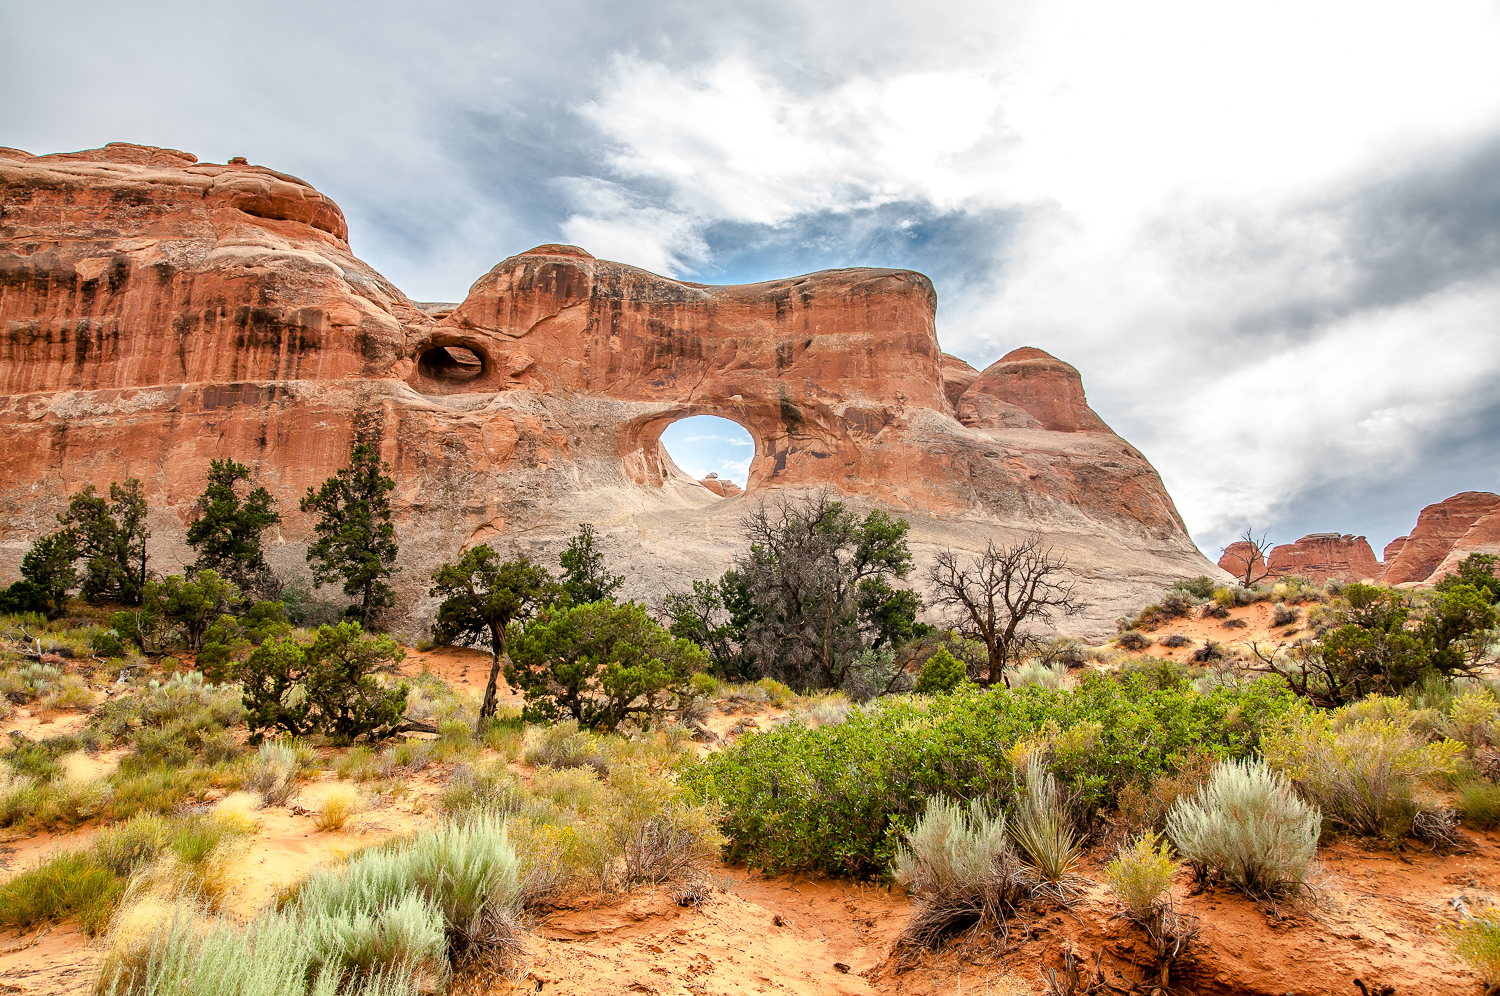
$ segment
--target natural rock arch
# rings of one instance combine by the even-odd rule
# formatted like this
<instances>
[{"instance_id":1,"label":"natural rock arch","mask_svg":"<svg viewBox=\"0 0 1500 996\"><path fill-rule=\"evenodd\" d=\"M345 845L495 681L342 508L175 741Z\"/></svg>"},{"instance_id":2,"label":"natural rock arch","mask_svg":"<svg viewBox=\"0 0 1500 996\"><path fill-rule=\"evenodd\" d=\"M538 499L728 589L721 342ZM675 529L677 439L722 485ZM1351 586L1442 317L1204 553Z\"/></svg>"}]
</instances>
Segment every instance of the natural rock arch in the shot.
<instances>
[{"instance_id":1,"label":"natural rock arch","mask_svg":"<svg viewBox=\"0 0 1500 996\"><path fill-rule=\"evenodd\" d=\"M620 452L627 479L638 486L661 487L674 479L694 480L677 466L661 441L662 434L671 424L693 416L708 415L727 420L746 430L754 445L746 491L762 486L767 478L765 457L769 448L766 435L761 431L767 424L764 419L746 417L744 402L734 402L732 408L709 404L695 403L675 405L665 411L641 417L626 423L620 434Z\"/></svg>"}]
</instances>

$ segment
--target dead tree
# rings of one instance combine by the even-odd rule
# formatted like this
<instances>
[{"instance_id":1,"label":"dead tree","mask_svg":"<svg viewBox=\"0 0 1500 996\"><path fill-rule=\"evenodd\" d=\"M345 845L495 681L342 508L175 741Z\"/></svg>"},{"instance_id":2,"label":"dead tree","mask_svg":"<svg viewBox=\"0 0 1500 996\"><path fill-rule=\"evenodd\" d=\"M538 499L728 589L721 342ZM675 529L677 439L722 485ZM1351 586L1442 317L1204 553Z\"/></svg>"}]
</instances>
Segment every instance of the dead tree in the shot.
<instances>
[{"instance_id":1,"label":"dead tree","mask_svg":"<svg viewBox=\"0 0 1500 996\"><path fill-rule=\"evenodd\" d=\"M1257 540L1253 534L1253 529L1247 528L1246 534L1233 544L1220 550L1231 564L1240 560L1243 570L1236 569L1232 572L1238 577L1243 573L1242 583L1245 588L1249 588L1270 575L1269 557L1272 547L1265 533ZM1248 545L1248 550L1239 544Z\"/></svg>"},{"instance_id":2,"label":"dead tree","mask_svg":"<svg viewBox=\"0 0 1500 996\"><path fill-rule=\"evenodd\" d=\"M1028 622L1048 622L1055 614L1072 615L1082 608L1075 595L1075 583L1063 579L1066 571L1065 560L1043 545L1040 535L1033 533L1014 545L998 547L990 540L982 553L964 558L950 549L941 552L927 574L934 593L934 604L953 607L958 617L954 626L963 636L982 642L988 655L987 681L992 684L1003 681L1005 666L1016 663L1023 654L1030 635L1021 627Z\"/></svg>"}]
</instances>

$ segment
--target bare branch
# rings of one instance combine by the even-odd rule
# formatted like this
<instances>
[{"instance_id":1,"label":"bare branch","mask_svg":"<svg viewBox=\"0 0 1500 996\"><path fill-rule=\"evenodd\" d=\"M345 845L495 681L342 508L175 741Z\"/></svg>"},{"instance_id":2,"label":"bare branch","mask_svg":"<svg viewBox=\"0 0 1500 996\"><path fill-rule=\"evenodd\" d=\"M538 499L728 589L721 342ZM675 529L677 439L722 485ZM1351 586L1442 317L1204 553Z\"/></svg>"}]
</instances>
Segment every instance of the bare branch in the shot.
<instances>
[{"instance_id":1,"label":"bare branch","mask_svg":"<svg viewBox=\"0 0 1500 996\"><path fill-rule=\"evenodd\" d=\"M988 656L988 682L1002 682L1005 666L1018 662L1031 635L1020 628L1027 622L1048 623L1056 614L1073 615L1082 607L1076 596L1076 583L1066 579L1066 561L1044 545L1041 536L1033 532L1014 545L998 547L991 540L981 554L963 558L948 549L941 552L927 574L934 591L934 604L950 606L957 616L954 626L963 636L984 643Z\"/></svg>"}]
</instances>

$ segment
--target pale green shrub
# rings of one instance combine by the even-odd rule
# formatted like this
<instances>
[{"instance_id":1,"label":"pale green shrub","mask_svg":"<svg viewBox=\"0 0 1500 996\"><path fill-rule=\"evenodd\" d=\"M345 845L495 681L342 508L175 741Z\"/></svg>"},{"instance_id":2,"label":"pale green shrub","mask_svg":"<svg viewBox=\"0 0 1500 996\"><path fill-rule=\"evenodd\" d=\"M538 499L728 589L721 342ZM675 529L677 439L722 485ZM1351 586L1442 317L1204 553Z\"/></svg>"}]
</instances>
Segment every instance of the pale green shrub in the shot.
<instances>
[{"instance_id":1,"label":"pale green shrub","mask_svg":"<svg viewBox=\"0 0 1500 996\"><path fill-rule=\"evenodd\" d=\"M1321 824L1320 810L1302 801L1283 778L1260 761L1230 760L1217 765L1206 784L1193 798L1179 799L1167 817L1167 834L1180 854L1204 873L1216 874L1252 895L1274 894L1300 887L1315 856Z\"/></svg>"},{"instance_id":2,"label":"pale green shrub","mask_svg":"<svg viewBox=\"0 0 1500 996\"><path fill-rule=\"evenodd\" d=\"M103 996L414 996L419 991L411 972L399 966L387 972L345 980L342 962L326 957L320 943L335 941L322 919L312 924L301 918L275 914L262 915L243 928L227 918L206 917L197 906L181 900L164 916L155 918L142 937L116 937L114 949L106 956L95 991Z\"/></svg>"},{"instance_id":3,"label":"pale green shrub","mask_svg":"<svg viewBox=\"0 0 1500 996\"><path fill-rule=\"evenodd\" d=\"M46 694L61 680L62 672L56 667L36 662L29 662L21 666L0 672L0 693L11 701L23 704Z\"/></svg>"},{"instance_id":4,"label":"pale green shrub","mask_svg":"<svg viewBox=\"0 0 1500 996\"><path fill-rule=\"evenodd\" d=\"M567 720L548 727L534 728L523 757L527 763L557 769L574 768L588 766L602 773L608 771L608 761L598 737L580 728L576 720Z\"/></svg>"},{"instance_id":5,"label":"pale green shrub","mask_svg":"<svg viewBox=\"0 0 1500 996\"><path fill-rule=\"evenodd\" d=\"M1138 919L1146 916L1159 896L1170 887L1177 866L1171 856L1169 845L1157 833L1139 835L1130 847L1122 849L1116 858L1106 866L1105 875L1108 885L1131 916Z\"/></svg>"},{"instance_id":6,"label":"pale green shrub","mask_svg":"<svg viewBox=\"0 0 1500 996\"><path fill-rule=\"evenodd\" d=\"M414 892L442 913L450 946L450 960L456 964L476 951L505 946L515 935L514 919L522 897L522 868L503 820L490 814L480 814L460 823L450 823L420 834L404 844L361 853L339 869L315 868L294 896L294 910L305 916L343 917L360 913L368 915L393 908Z\"/></svg>"},{"instance_id":7,"label":"pale green shrub","mask_svg":"<svg viewBox=\"0 0 1500 996\"><path fill-rule=\"evenodd\" d=\"M898 845L892 867L893 878L919 895L941 895L961 893L985 881L1008 861L1015 862L1015 854L1006 833L1006 820L1003 811L988 812L982 800L972 800L967 807L939 795L928 799L922 816L903 844Z\"/></svg>"},{"instance_id":8,"label":"pale green shrub","mask_svg":"<svg viewBox=\"0 0 1500 996\"><path fill-rule=\"evenodd\" d=\"M245 789L261 794L264 805L283 805L295 795L297 778L305 766L311 763L313 755L310 747L295 741L268 741L261 744L256 755L252 757L247 767L243 782Z\"/></svg>"},{"instance_id":9,"label":"pale green shrub","mask_svg":"<svg viewBox=\"0 0 1500 996\"><path fill-rule=\"evenodd\" d=\"M902 845L898 845L891 869L894 880L910 889L919 907L897 945L919 949L932 947L953 930L976 922L1000 925L1029 897L1031 883L1008 837L1004 813L991 813L982 800L974 799L967 806L940 796L929 797L922 815Z\"/></svg>"},{"instance_id":10,"label":"pale green shrub","mask_svg":"<svg viewBox=\"0 0 1500 996\"><path fill-rule=\"evenodd\" d=\"M1010 688L1034 686L1056 690L1065 689L1068 670L1066 665L1059 663L1049 665L1038 662L1029 662L1013 670L1010 676Z\"/></svg>"}]
</instances>

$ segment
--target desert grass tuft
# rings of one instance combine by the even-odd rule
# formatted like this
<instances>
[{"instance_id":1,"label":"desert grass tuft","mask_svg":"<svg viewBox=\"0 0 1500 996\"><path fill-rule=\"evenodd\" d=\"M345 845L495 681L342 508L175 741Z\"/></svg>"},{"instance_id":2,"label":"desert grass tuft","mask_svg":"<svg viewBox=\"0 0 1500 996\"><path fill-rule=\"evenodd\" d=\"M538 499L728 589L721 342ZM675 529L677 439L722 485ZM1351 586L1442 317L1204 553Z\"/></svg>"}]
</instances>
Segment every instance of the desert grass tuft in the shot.
<instances>
[{"instance_id":1,"label":"desert grass tuft","mask_svg":"<svg viewBox=\"0 0 1500 996\"><path fill-rule=\"evenodd\" d=\"M104 930L115 907L124 891L125 883L91 856L83 852L65 852L56 854L15 875L0 886L0 928L26 929L41 923L57 922L76 917L83 931L93 937Z\"/></svg>"},{"instance_id":2,"label":"desert grass tuft","mask_svg":"<svg viewBox=\"0 0 1500 996\"><path fill-rule=\"evenodd\" d=\"M358 794L351 789L340 786L330 791L324 798L314 815L314 823L319 832L333 832L343 830L359 811L361 807Z\"/></svg>"}]
</instances>

